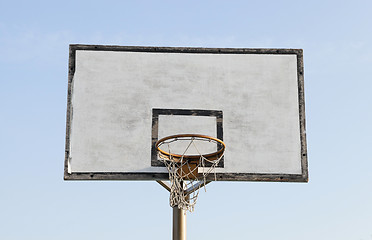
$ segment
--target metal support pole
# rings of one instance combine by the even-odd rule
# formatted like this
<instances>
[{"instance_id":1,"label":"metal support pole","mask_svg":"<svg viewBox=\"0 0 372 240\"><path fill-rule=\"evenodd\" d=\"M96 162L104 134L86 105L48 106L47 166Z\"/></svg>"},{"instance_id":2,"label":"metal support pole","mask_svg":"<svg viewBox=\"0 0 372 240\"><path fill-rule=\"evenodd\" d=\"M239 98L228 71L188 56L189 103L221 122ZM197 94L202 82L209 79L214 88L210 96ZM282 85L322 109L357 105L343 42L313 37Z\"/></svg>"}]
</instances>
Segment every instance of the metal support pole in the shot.
<instances>
[{"instance_id":1,"label":"metal support pole","mask_svg":"<svg viewBox=\"0 0 372 240\"><path fill-rule=\"evenodd\" d=\"M179 209L176 205L174 208L173 206L173 230L172 232L173 238L171 239L176 240L186 240L186 210ZM171 190L171 186L166 182L160 180L156 181L167 190L170 192ZM189 194L197 189L189 189L188 194ZM189 200L189 196L188 195L187 200ZM208 184L210 182L208 182L204 184ZM183 181L181 184L183 185Z\"/></svg>"},{"instance_id":2,"label":"metal support pole","mask_svg":"<svg viewBox=\"0 0 372 240\"><path fill-rule=\"evenodd\" d=\"M186 240L186 211L178 208L176 205L174 208L173 206L173 240Z\"/></svg>"}]
</instances>

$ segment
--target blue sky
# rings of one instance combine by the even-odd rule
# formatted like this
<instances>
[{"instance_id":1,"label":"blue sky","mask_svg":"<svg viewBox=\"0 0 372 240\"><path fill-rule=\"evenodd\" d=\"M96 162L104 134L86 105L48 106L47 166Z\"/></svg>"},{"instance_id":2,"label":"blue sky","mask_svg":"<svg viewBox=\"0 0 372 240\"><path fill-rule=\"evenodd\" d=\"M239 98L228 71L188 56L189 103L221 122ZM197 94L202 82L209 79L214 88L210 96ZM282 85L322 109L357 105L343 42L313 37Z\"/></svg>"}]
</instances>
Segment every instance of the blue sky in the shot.
<instances>
[{"instance_id":1,"label":"blue sky","mask_svg":"<svg viewBox=\"0 0 372 240\"><path fill-rule=\"evenodd\" d=\"M370 154L372 143L372 94L371 68L372 64L372 1L131 1L4 1L0 2L0 70L1 126L0 143L2 155L0 181L0 239L14 240L27 239L101 239L106 238L171 239L171 209L168 204L168 192L155 182L63 182L63 175L67 82L68 45L72 43L157 46L233 47L258 48L304 48L307 132L310 180L308 184L288 183L221 182L210 183L206 193L201 192L195 212L188 215L188 239L195 239L304 239L372 240L372 159Z\"/></svg>"}]
</instances>

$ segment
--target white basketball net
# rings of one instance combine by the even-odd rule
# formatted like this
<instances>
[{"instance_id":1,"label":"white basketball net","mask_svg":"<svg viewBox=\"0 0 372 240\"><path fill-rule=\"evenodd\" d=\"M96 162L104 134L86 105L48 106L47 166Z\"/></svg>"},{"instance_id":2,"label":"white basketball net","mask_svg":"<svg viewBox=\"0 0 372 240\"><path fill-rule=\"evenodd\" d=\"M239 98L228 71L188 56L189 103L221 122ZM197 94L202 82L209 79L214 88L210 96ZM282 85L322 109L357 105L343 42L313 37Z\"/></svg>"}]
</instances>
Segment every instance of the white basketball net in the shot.
<instances>
[{"instance_id":1,"label":"white basketball net","mask_svg":"<svg viewBox=\"0 0 372 240\"><path fill-rule=\"evenodd\" d=\"M214 140L196 137L177 137L163 142L159 145L166 145L168 153L171 153L171 143L180 140L186 140L190 141L181 158L175 158L171 156L165 155L158 151L159 160L164 163L168 170L169 174L169 179L171 184L170 199L170 206L173 207L177 206L180 209L193 211L199 194L200 187L205 186L208 174L215 170L215 168L223 157L223 153L215 160L210 160L204 157L197 147L196 141L203 141L216 142ZM183 159L190 147L195 149L200 156L199 160L192 163L188 160ZM188 192L193 189L195 191Z\"/></svg>"}]
</instances>

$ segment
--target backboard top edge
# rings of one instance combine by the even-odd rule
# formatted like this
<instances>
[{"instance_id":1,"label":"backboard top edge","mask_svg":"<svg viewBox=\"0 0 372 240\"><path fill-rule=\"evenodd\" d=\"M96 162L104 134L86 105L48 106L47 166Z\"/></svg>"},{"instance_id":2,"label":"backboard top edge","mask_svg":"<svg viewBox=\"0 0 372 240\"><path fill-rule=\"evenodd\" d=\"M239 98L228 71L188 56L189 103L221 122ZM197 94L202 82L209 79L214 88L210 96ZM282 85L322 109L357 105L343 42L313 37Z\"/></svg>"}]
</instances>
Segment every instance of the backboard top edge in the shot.
<instances>
[{"instance_id":1,"label":"backboard top edge","mask_svg":"<svg viewBox=\"0 0 372 240\"><path fill-rule=\"evenodd\" d=\"M69 44L70 51L84 50L89 51L111 51L144 52L153 52L176 53L199 53L222 54L291 54L302 55L304 49L286 48L219 48L197 47L169 47L147 46L130 46L108 45L97 45L75 44Z\"/></svg>"}]
</instances>

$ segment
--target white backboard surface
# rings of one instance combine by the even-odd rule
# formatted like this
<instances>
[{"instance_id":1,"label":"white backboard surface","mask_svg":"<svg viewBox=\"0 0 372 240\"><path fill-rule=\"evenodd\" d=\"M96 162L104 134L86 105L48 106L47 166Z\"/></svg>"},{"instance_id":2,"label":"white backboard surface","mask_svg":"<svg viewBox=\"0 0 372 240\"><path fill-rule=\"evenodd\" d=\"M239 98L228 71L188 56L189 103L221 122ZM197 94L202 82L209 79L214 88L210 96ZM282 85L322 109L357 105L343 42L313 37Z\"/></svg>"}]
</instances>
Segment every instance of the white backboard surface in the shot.
<instances>
[{"instance_id":1,"label":"white backboard surface","mask_svg":"<svg viewBox=\"0 0 372 240\"><path fill-rule=\"evenodd\" d=\"M154 154L154 142L165 136L183 133L192 133L203 134L222 139L227 146L223 162L216 170L217 180L240 181L307 181L307 153L306 149L302 49L225 49L134 47L79 45L70 45L70 55L65 171L65 179L140 180L164 180L168 178L167 171L157 160Z\"/></svg>"}]
</instances>

